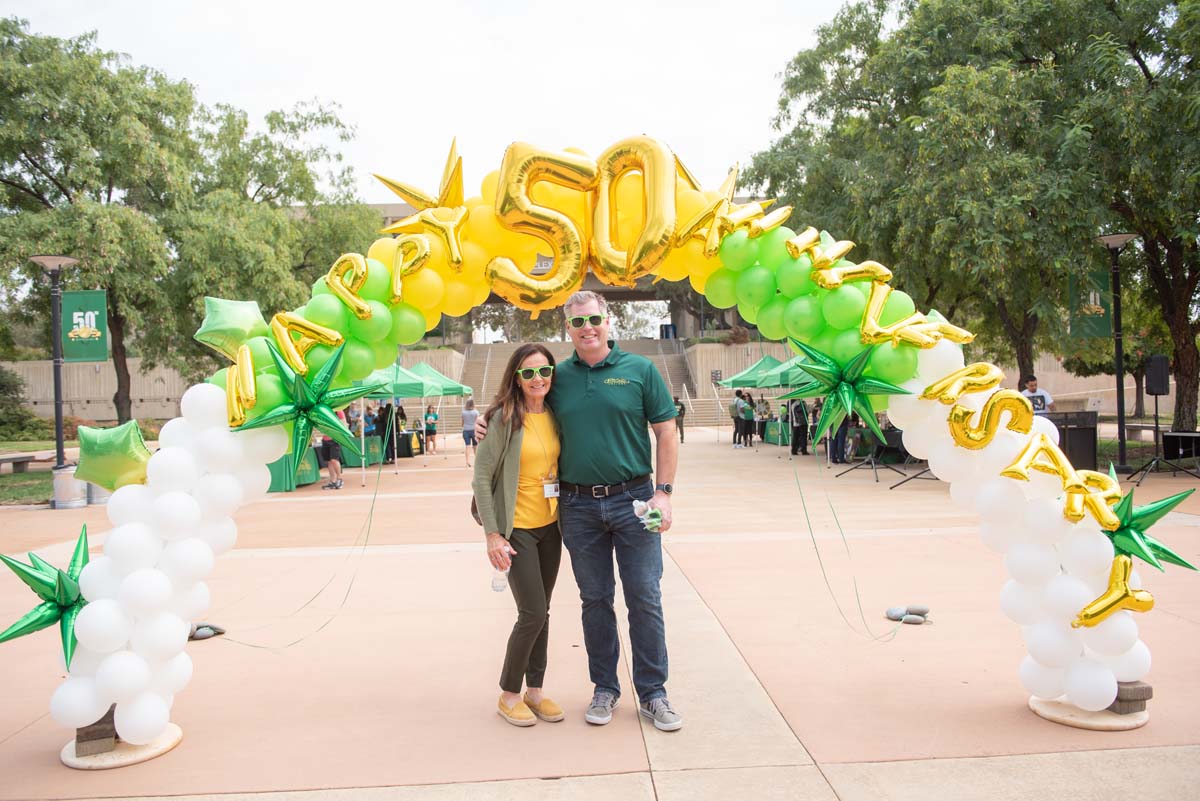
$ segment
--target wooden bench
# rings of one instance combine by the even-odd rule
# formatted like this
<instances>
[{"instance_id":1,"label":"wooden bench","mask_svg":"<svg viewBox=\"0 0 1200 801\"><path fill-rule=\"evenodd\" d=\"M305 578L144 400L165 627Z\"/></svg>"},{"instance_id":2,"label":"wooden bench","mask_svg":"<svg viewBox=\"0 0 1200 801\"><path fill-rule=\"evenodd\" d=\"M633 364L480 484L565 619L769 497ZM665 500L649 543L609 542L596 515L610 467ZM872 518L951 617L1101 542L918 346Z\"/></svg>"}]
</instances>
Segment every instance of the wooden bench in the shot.
<instances>
[{"instance_id":1,"label":"wooden bench","mask_svg":"<svg viewBox=\"0 0 1200 801\"><path fill-rule=\"evenodd\" d=\"M15 455L0 456L0 466L7 463L11 463L13 473L22 473L27 472L28 464L34 460L33 455L23 454L13 454Z\"/></svg>"}]
</instances>

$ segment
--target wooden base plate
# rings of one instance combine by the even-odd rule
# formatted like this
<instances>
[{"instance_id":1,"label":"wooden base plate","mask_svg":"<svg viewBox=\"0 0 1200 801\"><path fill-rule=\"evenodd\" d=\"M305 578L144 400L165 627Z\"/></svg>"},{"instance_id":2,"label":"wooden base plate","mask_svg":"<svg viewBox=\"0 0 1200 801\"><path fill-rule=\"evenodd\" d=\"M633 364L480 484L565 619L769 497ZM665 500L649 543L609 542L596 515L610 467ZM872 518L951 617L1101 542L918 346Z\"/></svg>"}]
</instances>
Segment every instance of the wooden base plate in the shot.
<instances>
[{"instance_id":1,"label":"wooden base plate","mask_svg":"<svg viewBox=\"0 0 1200 801\"><path fill-rule=\"evenodd\" d=\"M1077 728L1100 731L1126 731L1142 727L1149 721L1149 710L1122 715L1105 710L1094 712L1082 710L1061 700L1048 700L1030 696L1028 703L1029 708L1040 717L1056 723Z\"/></svg>"},{"instance_id":2,"label":"wooden base plate","mask_svg":"<svg viewBox=\"0 0 1200 801\"><path fill-rule=\"evenodd\" d=\"M65 745L60 755L61 762L69 768L84 770L104 770L128 766L147 761L167 753L180 743L183 737L181 728L176 723L169 723L166 730L154 741L145 745L134 745L118 741L114 750L108 752L82 757L75 756L75 740L71 741Z\"/></svg>"}]
</instances>

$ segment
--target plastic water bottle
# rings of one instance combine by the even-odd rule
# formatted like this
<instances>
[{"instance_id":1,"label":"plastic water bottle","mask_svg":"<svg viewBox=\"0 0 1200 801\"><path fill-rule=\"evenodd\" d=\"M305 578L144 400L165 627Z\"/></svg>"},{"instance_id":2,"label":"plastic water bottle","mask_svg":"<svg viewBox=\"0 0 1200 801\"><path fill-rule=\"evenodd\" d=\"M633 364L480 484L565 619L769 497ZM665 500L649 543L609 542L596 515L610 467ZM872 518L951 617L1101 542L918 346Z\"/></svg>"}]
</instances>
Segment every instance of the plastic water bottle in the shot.
<instances>
[{"instance_id":1,"label":"plastic water bottle","mask_svg":"<svg viewBox=\"0 0 1200 801\"><path fill-rule=\"evenodd\" d=\"M649 505L649 503L638 500L633 500L633 510L635 515L642 524L645 529L652 532L657 532L661 529L662 519L661 511Z\"/></svg>"},{"instance_id":2,"label":"plastic water bottle","mask_svg":"<svg viewBox=\"0 0 1200 801\"><path fill-rule=\"evenodd\" d=\"M502 592L506 590L508 585L508 571L494 570L491 582L491 587L494 592Z\"/></svg>"}]
</instances>

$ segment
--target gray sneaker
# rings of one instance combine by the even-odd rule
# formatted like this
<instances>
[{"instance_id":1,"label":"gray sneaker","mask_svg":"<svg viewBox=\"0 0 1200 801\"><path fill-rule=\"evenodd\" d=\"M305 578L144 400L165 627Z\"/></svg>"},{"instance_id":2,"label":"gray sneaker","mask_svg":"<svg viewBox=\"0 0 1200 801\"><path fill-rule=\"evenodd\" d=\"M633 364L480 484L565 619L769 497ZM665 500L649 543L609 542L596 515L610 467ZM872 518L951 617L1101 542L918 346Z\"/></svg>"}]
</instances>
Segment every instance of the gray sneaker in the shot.
<instances>
[{"instance_id":1,"label":"gray sneaker","mask_svg":"<svg viewBox=\"0 0 1200 801\"><path fill-rule=\"evenodd\" d=\"M610 693L605 691L596 691L585 715L585 719L588 723L596 725L606 725L612 720L612 710L617 707L619 698Z\"/></svg>"},{"instance_id":2,"label":"gray sneaker","mask_svg":"<svg viewBox=\"0 0 1200 801\"><path fill-rule=\"evenodd\" d=\"M639 704L639 713L644 717L653 721L656 728L662 731L675 731L681 728L683 724L683 718L671 708L670 703L666 697L659 697Z\"/></svg>"}]
</instances>

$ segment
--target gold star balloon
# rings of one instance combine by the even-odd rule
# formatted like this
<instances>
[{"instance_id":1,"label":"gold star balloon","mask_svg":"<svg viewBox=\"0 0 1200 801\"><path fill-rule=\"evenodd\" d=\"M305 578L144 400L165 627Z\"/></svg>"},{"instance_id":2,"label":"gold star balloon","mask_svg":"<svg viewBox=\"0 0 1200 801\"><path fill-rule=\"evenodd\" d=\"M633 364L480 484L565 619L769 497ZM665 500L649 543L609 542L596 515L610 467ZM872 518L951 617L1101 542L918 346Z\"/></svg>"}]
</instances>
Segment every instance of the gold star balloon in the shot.
<instances>
[{"instance_id":1,"label":"gold star balloon","mask_svg":"<svg viewBox=\"0 0 1200 801\"><path fill-rule=\"evenodd\" d=\"M129 484L146 483L146 467L151 455L146 445L136 420L132 420L112 428L78 427L78 436L80 447L79 463L75 474L76 478L95 484L111 491Z\"/></svg>"},{"instance_id":2,"label":"gold star balloon","mask_svg":"<svg viewBox=\"0 0 1200 801\"><path fill-rule=\"evenodd\" d=\"M78 582L80 574L88 562L88 542L85 524L78 539L67 571L56 568L33 553L29 554L30 561L28 565L0 553L0 558L42 601L0 634L0 643L44 629L57 622L60 626L60 635L66 664L69 669L77 643L74 631L74 624L79 612L87 602L80 593Z\"/></svg>"},{"instance_id":3,"label":"gold star balloon","mask_svg":"<svg viewBox=\"0 0 1200 801\"><path fill-rule=\"evenodd\" d=\"M446 244L450 265L461 270L462 260L460 233L467 216L464 201L462 169L462 159L457 153L456 140L452 140L437 196L429 195L413 186L375 174L378 179L393 192L415 208L417 213L404 218L380 231L387 234L428 232L440 238Z\"/></svg>"}]
</instances>

